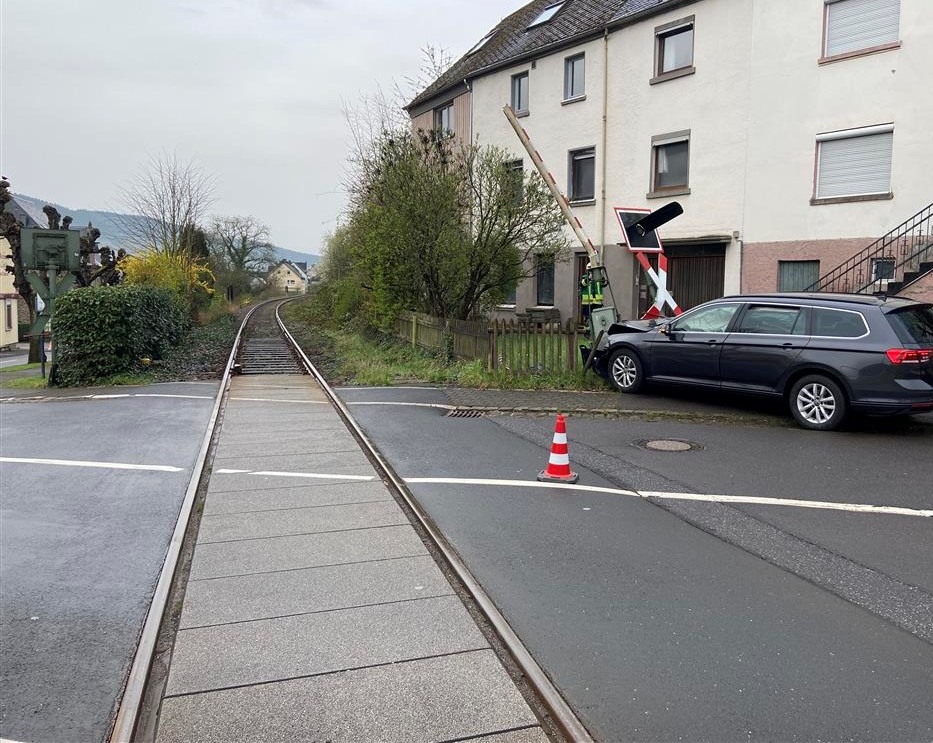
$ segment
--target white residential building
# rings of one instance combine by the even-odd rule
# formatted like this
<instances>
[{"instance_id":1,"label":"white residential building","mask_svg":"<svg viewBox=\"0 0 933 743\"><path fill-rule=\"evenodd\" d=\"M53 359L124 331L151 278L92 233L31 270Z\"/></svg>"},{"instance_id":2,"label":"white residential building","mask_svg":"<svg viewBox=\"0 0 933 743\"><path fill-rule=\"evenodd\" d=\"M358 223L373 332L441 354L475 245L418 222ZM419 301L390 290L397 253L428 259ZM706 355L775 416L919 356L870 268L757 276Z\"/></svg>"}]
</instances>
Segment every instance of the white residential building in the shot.
<instances>
[{"instance_id":1,"label":"white residential building","mask_svg":"<svg viewBox=\"0 0 933 743\"><path fill-rule=\"evenodd\" d=\"M628 317L645 310L648 281L632 256L618 244L623 237L612 207L652 209L677 199L685 214L659 230L669 260L671 289L683 307L729 292L801 290L918 212L922 212L905 233L863 259L844 277L850 290L888 276L930 231L933 191L926 174L933 159L933 99L928 94L928 76L933 67L933 3L928 0L554 0L536 0L506 18L474 53L465 56L408 107L416 128L450 127L458 136L506 148L532 167L501 109L511 103L594 244L600 245L610 277L614 305ZM579 314L576 286L585 261L581 248L576 262L547 269L517 289L516 309L553 304L566 317Z\"/></svg>"}]
</instances>

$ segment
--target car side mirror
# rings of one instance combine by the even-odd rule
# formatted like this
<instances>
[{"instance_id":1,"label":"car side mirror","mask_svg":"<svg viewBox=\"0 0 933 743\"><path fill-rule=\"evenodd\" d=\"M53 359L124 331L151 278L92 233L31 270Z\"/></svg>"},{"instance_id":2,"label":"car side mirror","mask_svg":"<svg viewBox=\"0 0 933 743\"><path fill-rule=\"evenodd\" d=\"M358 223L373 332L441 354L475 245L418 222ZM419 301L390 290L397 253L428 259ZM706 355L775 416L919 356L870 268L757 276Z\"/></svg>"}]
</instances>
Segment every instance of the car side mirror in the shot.
<instances>
[{"instance_id":1,"label":"car side mirror","mask_svg":"<svg viewBox=\"0 0 933 743\"><path fill-rule=\"evenodd\" d=\"M671 331L670 323L663 323L658 328L658 332L665 335L669 335Z\"/></svg>"}]
</instances>

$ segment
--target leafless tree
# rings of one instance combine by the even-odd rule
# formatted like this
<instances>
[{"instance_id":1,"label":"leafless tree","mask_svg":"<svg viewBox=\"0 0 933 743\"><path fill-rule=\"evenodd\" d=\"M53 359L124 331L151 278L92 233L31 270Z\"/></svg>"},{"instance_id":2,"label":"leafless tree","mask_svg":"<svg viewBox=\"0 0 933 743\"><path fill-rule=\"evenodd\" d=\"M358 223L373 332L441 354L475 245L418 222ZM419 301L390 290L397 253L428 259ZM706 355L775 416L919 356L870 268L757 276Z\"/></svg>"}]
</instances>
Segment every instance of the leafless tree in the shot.
<instances>
[{"instance_id":1,"label":"leafless tree","mask_svg":"<svg viewBox=\"0 0 933 743\"><path fill-rule=\"evenodd\" d=\"M266 272L275 259L274 249L269 240L269 231L267 226L251 216L214 217L209 235L209 242L212 257L217 261L222 262L227 269L252 275Z\"/></svg>"},{"instance_id":2,"label":"leafless tree","mask_svg":"<svg viewBox=\"0 0 933 743\"><path fill-rule=\"evenodd\" d=\"M198 226L213 202L214 179L193 160L182 161L175 153L164 152L159 155L150 157L147 166L121 190L126 209L132 216L123 220L122 226L133 246L142 249L148 248L175 255L190 253L189 237Z\"/></svg>"},{"instance_id":3,"label":"leafless tree","mask_svg":"<svg viewBox=\"0 0 933 743\"><path fill-rule=\"evenodd\" d=\"M405 137L411 129L411 121L404 107L418 94L443 74L451 66L453 59L448 50L427 44L421 51L422 61L418 73L404 78L402 84L396 82L390 94L378 87L374 93L364 94L355 104L344 100L343 113L351 139L347 165L342 186L349 196L351 205L360 205L367 195L361 192L362 185L371 182L374 176L373 170L381 160L385 141L393 132Z\"/></svg>"}]
</instances>

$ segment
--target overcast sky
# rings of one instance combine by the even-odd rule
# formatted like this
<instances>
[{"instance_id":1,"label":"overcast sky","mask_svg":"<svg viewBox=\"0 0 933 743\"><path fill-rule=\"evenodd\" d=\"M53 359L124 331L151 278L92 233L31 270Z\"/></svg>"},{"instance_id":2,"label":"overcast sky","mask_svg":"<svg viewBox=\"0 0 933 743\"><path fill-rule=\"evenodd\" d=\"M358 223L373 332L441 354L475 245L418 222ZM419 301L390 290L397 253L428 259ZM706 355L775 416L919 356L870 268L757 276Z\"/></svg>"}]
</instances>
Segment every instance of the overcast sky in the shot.
<instances>
[{"instance_id":1,"label":"overcast sky","mask_svg":"<svg viewBox=\"0 0 933 743\"><path fill-rule=\"evenodd\" d=\"M225 215L252 215L269 226L273 242L289 249L319 253L324 234L332 230L345 201L339 189L348 147L343 111L346 104L417 75L422 62L421 49L429 43L459 57L520 2L441 0L0 0L2 31L2 67L0 77L0 171L12 181L12 190L76 208L122 211L120 190L151 156L167 150L184 160L193 158L216 179L214 213Z\"/></svg>"}]
</instances>

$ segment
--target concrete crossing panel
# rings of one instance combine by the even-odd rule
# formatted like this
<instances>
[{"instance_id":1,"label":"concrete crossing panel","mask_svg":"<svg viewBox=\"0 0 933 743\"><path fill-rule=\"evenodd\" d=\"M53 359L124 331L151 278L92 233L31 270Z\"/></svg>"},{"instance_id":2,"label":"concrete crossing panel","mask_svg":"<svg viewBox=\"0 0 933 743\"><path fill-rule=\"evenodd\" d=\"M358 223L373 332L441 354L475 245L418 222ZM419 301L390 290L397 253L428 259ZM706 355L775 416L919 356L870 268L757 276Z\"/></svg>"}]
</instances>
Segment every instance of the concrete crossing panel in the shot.
<instances>
[{"instance_id":1,"label":"concrete crossing panel","mask_svg":"<svg viewBox=\"0 0 933 743\"><path fill-rule=\"evenodd\" d=\"M370 464L367 470L358 466L342 467L328 467L326 472L311 473L317 477L290 477L279 475L265 475L245 473L213 473L208 488L208 494L216 492L237 492L266 489L275 489L291 487L303 487L313 483L321 484L325 482L335 484L351 481L362 482L372 482L378 479ZM335 475L331 479L320 475Z\"/></svg>"},{"instance_id":2,"label":"concrete crossing panel","mask_svg":"<svg viewBox=\"0 0 933 743\"><path fill-rule=\"evenodd\" d=\"M166 694L170 696L185 693L267 682L478 649L489 647L458 597L452 596L394 603L178 631Z\"/></svg>"},{"instance_id":3,"label":"concrete crossing panel","mask_svg":"<svg viewBox=\"0 0 933 743\"><path fill-rule=\"evenodd\" d=\"M414 556L427 554L426 548L410 525L406 525L351 531L331 532L209 544L200 544L196 547L190 575L192 580L331 565Z\"/></svg>"},{"instance_id":4,"label":"concrete crossing panel","mask_svg":"<svg viewBox=\"0 0 933 743\"><path fill-rule=\"evenodd\" d=\"M358 442L347 432L342 435L337 430L329 429L312 435L306 433L299 437L277 437L259 444L253 440L234 444L222 438L215 452L215 458L227 458L248 456L265 451L279 455L297 455L306 453L323 451L338 452L342 451L351 452L360 450Z\"/></svg>"},{"instance_id":5,"label":"concrete crossing panel","mask_svg":"<svg viewBox=\"0 0 933 743\"><path fill-rule=\"evenodd\" d=\"M433 597L452 595L454 592L430 556L422 556L390 560L257 574L236 577L189 581L180 626L184 629L195 627L268 618L302 613L317 612Z\"/></svg>"},{"instance_id":6,"label":"concrete crossing panel","mask_svg":"<svg viewBox=\"0 0 933 743\"><path fill-rule=\"evenodd\" d=\"M372 466L369 460L357 446L355 451L342 450L338 451L317 451L300 454L281 454L265 451L259 451L247 456L235 457L216 457L214 461L215 469L227 468L234 469L308 472L329 471L335 467L340 467L343 472L349 467L354 466L361 468L360 474L372 474ZM369 471L361 471L366 467Z\"/></svg>"},{"instance_id":7,"label":"concrete crossing panel","mask_svg":"<svg viewBox=\"0 0 933 743\"><path fill-rule=\"evenodd\" d=\"M330 506L237 514L226 514L202 517L198 540L199 544L244 539L253 539L294 534L304 534L398 525L410 523L395 502L377 502L342 506Z\"/></svg>"},{"instance_id":8,"label":"concrete crossing panel","mask_svg":"<svg viewBox=\"0 0 933 743\"><path fill-rule=\"evenodd\" d=\"M480 651L258 686L166 699L163 704L159 735L161 743L217 743L243 739L244 731L249 731L249 741L302 743L380 741L384 743L426 743L441 740L461 740L538 724L491 650ZM507 743L542 743L546 738L506 738Z\"/></svg>"},{"instance_id":9,"label":"concrete crossing panel","mask_svg":"<svg viewBox=\"0 0 933 743\"><path fill-rule=\"evenodd\" d=\"M350 481L333 482L303 479L298 481L295 487L231 492L212 492L205 502L204 513L210 515L257 511L351 504L393 500L386 487L381 481L366 482Z\"/></svg>"}]
</instances>

